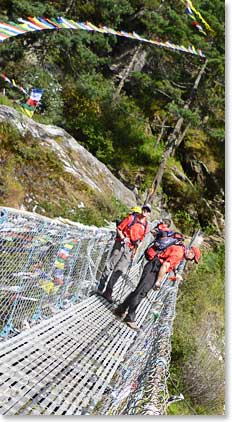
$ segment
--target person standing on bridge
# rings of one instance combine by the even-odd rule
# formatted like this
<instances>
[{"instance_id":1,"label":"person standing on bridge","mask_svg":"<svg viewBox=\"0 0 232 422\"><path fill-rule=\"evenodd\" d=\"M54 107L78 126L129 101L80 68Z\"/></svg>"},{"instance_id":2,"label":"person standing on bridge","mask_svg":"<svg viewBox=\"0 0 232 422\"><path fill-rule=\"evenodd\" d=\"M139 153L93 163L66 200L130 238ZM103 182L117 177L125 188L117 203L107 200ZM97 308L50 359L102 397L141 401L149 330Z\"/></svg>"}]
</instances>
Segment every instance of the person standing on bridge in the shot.
<instances>
[{"instance_id":1,"label":"person standing on bridge","mask_svg":"<svg viewBox=\"0 0 232 422\"><path fill-rule=\"evenodd\" d=\"M170 246L164 251L157 253L154 258L145 265L138 285L135 290L131 292L121 304L114 310L114 314L119 317L123 317L127 310L127 314L124 319L124 320L130 328L137 330L139 329L135 322L135 316L136 310L142 299L146 297L150 289L159 290L164 276L171 271L175 272L182 260L184 259L198 263L201 255L199 248L193 246L189 248L183 245L174 245ZM180 281L182 278L180 274L176 274L176 280Z\"/></svg>"},{"instance_id":2,"label":"person standing on bridge","mask_svg":"<svg viewBox=\"0 0 232 422\"><path fill-rule=\"evenodd\" d=\"M120 276L126 275L126 274L132 262L139 244L142 242L145 236L149 231L149 227L147 219L148 216L151 212L151 208L150 204L144 204L140 213L133 212L135 213L130 214L117 225L117 234L110 258L106 265L101 277L97 292L95 293L102 295L109 303L113 303L112 296L113 289ZM105 290L104 289L111 271L112 273Z\"/></svg>"}]
</instances>

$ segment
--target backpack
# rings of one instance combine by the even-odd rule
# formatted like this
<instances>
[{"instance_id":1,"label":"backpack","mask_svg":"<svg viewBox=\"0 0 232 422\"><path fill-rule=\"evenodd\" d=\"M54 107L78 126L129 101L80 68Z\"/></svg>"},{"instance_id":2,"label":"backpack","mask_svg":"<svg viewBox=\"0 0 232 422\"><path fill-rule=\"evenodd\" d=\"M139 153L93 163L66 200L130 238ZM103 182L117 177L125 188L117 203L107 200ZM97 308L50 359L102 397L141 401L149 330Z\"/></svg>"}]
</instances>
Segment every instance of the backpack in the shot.
<instances>
[{"instance_id":1,"label":"backpack","mask_svg":"<svg viewBox=\"0 0 232 422\"><path fill-rule=\"evenodd\" d=\"M168 248L169 246L178 245L182 246L183 244L184 237L181 233L172 231L167 232L159 231L156 236L155 240L151 243L145 251L145 256L148 261L152 261L157 254L158 253L162 252Z\"/></svg>"},{"instance_id":2,"label":"backpack","mask_svg":"<svg viewBox=\"0 0 232 422\"><path fill-rule=\"evenodd\" d=\"M142 225L146 230L147 227L147 223L148 225L147 221L144 223L140 222L142 221L137 221L138 219L138 217L140 214L136 212L132 213L133 217L133 221L129 224L128 223L128 228L129 228L133 225L137 223Z\"/></svg>"},{"instance_id":3,"label":"backpack","mask_svg":"<svg viewBox=\"0 0 232 422\"><path fill-rule=\"evenodd\" d=\"M147 221L144 223L140 221L138 221L138 216L141 214L137 212L133 212L131 215L133 216L133 220L129 223L127 227L130 228L131 228L130 233L131 240L134 242L135 242L141 239L140 238L146 231L148 223ZM123 220L119 220L121 221L117 221L116 223L117 227ZM138 224L139 226L140 224L141 228L139 228ZM143 228L141 231L142 226ZM136 225L137 223L137 227Z\"/></svg>"}]
</instances>

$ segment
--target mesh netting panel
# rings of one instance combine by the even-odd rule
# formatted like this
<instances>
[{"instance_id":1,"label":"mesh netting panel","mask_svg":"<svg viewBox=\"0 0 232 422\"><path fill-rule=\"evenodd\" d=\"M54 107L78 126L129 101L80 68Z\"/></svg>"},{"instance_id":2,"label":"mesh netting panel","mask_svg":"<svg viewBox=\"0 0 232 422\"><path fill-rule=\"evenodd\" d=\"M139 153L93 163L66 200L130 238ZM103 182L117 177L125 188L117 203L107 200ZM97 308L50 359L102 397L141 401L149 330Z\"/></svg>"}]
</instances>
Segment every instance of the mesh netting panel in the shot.
<instances>
[{"instance_id":1,"label":"mesh netting panel","mask_svg":"<svg viewBox=\"0 0 232 422\"><path fill-rule=\"evenodd\" d=\"M80 224L66 224L30 213L22 212L5 208L0 208L0 336L4 338L17 333L32 324L52 315L59 310L87 297L92 289L96 287L101 272L112 246L114 234L111 230L94 227L87 227Z\"/></svg>"}]
</instances>

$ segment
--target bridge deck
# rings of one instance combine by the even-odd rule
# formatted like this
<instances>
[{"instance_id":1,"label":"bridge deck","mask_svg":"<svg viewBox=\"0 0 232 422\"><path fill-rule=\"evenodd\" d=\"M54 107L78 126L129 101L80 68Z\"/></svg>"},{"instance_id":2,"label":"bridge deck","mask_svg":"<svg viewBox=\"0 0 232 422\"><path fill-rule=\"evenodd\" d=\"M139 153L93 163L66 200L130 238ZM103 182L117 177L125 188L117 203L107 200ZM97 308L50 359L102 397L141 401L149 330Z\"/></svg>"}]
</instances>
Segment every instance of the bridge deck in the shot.
<instances>
[{"instance_id":1,"label":"bridge deck","mask_svg":"<svg viewBox=\"0 0 232 422\"><path fill-rule=\"evenodd\" d=\"M110 382L118 367L125 357L127 352L136 339L137 333L115 318L112 312L113 306L100 297L92 296L85 300L30 328L0 344L1 371L0 376L1 387L0 400L0 414L5 415L79 415L88 413L90 408L99 401ZM139 308L137 322L141 326L151 306L150 300L143 300Z\"/></svg>"}]
</instances>

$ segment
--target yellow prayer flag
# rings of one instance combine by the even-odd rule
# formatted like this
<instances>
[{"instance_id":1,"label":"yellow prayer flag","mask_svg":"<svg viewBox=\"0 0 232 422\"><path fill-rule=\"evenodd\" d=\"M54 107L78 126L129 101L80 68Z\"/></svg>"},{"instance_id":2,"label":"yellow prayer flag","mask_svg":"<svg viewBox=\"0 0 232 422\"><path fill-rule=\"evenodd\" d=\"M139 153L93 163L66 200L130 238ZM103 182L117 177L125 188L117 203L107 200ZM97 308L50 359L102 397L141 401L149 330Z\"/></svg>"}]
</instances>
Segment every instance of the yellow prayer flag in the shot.
<instances>
[{"instance_id":1,"label":"yellow prayer flag","mask_svg":"<svg viewBox=\"0 0 232 422\"><path fill-rule=\"evenodd\" d=\"M54 288L56 288L56 286L54 286L53 282L51 281L43 281L39 283L41 284L40 285L43 290L48 294L50 294Z\"/></svg>"},{"instance_id":2,"label":"yellow prayer flag","mask_svg":"<svg viewBox=\"0 0 232 422\"><path fill-rule=\"evenodd\" d=\"M55 267L59 269L64 269L64 263L57 260L55 262Z\"/></svg>"}]
</instances>

